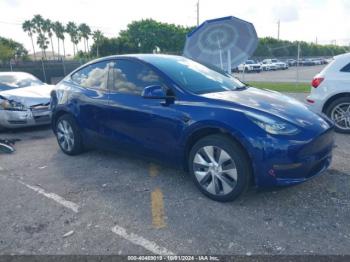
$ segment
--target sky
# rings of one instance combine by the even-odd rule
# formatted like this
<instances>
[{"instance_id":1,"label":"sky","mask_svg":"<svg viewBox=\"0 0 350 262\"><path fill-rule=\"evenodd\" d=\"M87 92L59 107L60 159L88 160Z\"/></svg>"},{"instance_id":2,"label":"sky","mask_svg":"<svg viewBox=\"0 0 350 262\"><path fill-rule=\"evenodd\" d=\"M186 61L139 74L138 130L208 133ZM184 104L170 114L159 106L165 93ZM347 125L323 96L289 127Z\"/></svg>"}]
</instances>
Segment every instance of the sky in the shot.
<instances>
[{"instance_id":1,"label":"sky","mask_svg":"<svg viewBox=\"0 0 350 262\"><path fill-rule=\"evenodd\" d=\"M27 34L22 31L21 25L24 20L30 19L36 14L40 14L45 18L65 23L72 21L79 23L85 22L94 30L99 29L108 37L117 36L119 31L125 29L130 22L141 19L150 18L163 22L178 24L188 26L196 25L196 6L197 0L0 0L0 36L11 38L24 44L27 49L32 52L31 42ZM249 0L245 1L239 0L200 0L200 22L210 19L232 15L253 23L260 38L268 36L277 37L277 21L280 20L280 38L287 40L301 40L309 42L316 42L316 37L319 44L330 44L331 42L342 45L350 45L350 0ZM67 53L72 53L72 45L67 41Z\"/></svg>"}]
</instances>

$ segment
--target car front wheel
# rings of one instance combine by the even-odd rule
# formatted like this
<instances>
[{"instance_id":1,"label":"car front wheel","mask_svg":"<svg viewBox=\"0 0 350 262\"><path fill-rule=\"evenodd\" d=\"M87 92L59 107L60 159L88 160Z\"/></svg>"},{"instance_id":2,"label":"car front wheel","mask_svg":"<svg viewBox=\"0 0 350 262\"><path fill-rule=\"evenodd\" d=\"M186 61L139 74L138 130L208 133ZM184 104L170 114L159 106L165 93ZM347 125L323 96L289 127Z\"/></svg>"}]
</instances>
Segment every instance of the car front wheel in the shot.
<instances>
[{"instance_id":1,"label":"car front wheel","mask_svg":"<svg viewBox=\"0 0 350 262\"><path fill-rule=\"evenodd\" d=\"M224 202L236 199L242 192L246 190L250 182L251 174L251 169L249 160L241 146L227 137L222 135L212 135L199 140L192 148L189 157L189 167L190 173L194 182L201 192L213 200Z\"/></svg>"},{"instance_id":2,"label":"car front wheel","mask_svg":"<svg viewBox=\"0 0 350 262\"><path fill-rule=\"evenodd\" d=\"M80 130L73 117L67 114L62 116L57 120L56 127L56 135L58 143L61 149L65 154L72 155L76 155L82 152L83 151L83 147L81 135Z\"/></svg>"},{"instance_id":3,"label":"car front wheel","mask_svg":"<svg viewBox=\"0 0 350 262\"><path fill-rule=\"evenodd\" d=\"M331 118L334 122L336 131L342 133L350 133L350 97L344 97L337 99L334 101L327 107L326 112L327 116Z\"/></svg>"}]
</instances>

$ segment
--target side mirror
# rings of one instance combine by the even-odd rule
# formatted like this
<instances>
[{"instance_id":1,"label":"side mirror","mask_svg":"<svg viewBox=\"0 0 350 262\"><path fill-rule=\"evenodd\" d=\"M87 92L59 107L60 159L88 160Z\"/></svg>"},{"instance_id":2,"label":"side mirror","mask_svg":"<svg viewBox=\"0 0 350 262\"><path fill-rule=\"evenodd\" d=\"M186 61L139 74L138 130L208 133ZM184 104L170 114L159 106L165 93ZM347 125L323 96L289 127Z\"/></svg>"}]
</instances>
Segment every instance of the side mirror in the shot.
<instances>
[{"instance_id":1,"label":"side mirror","mask_svg":"<svg viewBox=\"0 0 350 262\"><path fill-rule=\"evenodd\" d=\"M142 92L142 97L150 99L166 99L167 97L162 87L158 85L153 85L145 87L143 91Z\"/></svg>"}]
</instances>

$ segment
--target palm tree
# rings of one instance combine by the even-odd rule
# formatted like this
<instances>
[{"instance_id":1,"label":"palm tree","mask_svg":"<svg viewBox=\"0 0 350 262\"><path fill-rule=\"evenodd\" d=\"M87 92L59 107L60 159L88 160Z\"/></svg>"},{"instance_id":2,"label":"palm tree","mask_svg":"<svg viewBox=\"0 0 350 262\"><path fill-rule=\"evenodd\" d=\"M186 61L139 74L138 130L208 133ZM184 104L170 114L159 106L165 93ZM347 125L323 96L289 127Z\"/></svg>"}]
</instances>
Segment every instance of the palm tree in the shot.
<instances>
[{"instance_id":1,"label":"palm tree","mask_svg":"<svg viewBox=\"0 0 350 262\"><path fill-rule=\"evenodd\" d=\"M45 19L43 25L43 31L47 33L48 33L48 37L50 38L52 54L53 58L54 56L54 48L52 39L53 33L53 24L50 19Z\"/></svg>"},{"instance_id":2,"label":"palm tree","mask_svg":"<svg viewBox=\"0 0 350 262\"><path fill-rule=\"evenodd\" d=\"M74 22L68 22L67 26L66 27L66 32L70 35L71 41L73 44L73 53L75 57L77 47L78 37L78 28Z\"/></svg>"},{"instance_id":3,"label":"palm tree","mask_svg":"<svg viewBox=\"0 0 350 262\"><path fill-rule=\"evenodd\" d=\"M59 22L58 21L53 24L53 30L55 34L57 39L58 49L58 57L60 57L60 40L62 40L63 44L63 48L64 58L65 56L65 52L64 39L65 39L64 35L65 29L63 25Z\"/></svg>"},{"instance_id":4,"label":"palm tree","mask_svg":"<svg viewBox=\"0 0 350 262\"><path fill-rule=\"evenodd\" d=\"M36 55L34 43L33 39L34 27L34 23L32 21L28 20L27 20L23 22L22 27L23 31L27 33L28 33L28 35L31 39L31 41L33 49L34 56L34 60L36 60Z\"/></svg>"},{"instance_id":5,"label":"palm tree","mask_svg":"<svg viewBox=\"0 0 350 262\"><path fill-rule=\"evenodd\" d=\"M91 35L91 30L89 26L87 24L83 23L79 25L79 29L81 37L84 39L84 47L85 53L89 52L88 40L90 35Z\"/></svg>"},{"instance_id":6,"label":"palm tree","mask_svg":"<svg viewBox=\"0 0 350 262\"><path fill-rule=\"evenodd\" d=\"M66 27L62 26L62 33L60 35L60 39L62 40L63 48L63 55L64 59L66 57L65 46L65 38L64 34L65 32L65 28Z\"/></svg>"},{"instance_id":7,"label":"palm tree","mask_svg":"<svg viewBox=\"0 0 350 262\"><path fill-rule=\"evenodd\" d=\"M94 31L92 35L93 35L93 39L96 45L97 55L98 58L99 56L99 47L104 36L103 35L101 31L99 30L95 30L97 31Z\"/></svg>"},{"instance_id":8,"label":"palm tree","mask_svg":"<svg viewBox=\"0 0 350 262\"><path fill-rule=\"evenodd\" d=\"M48 47L49 42L47 38L43 33L39 33L37 40L37 43L41 49L43 53L44 57L45 59L46 57L46 51L45 51Z\"/></svg>"},{"instance_id":9,"label":"palm tree","mask_svg":"<svg viewBox=\"0 0 350 262\"><path fill-rule=\"evenodd\" d=\"M32 20L32 24L33 22L35 32L39 34L42 33L42 28L44 21L44 20L41 15L35 15Z\"/></svg>"},{"instance_id":10,"label":"palm tree","mask_svg":"<svg viewBox=\"0 0 350 262\"><path fill-rule=\"evenodd\" d=\"M42 16L40 15L34 15L33 19L31 21L34 27L34 32L37 33L37 43L41 49L42 51L42 57L43 55L46 59L46 53L44 49L43 50L43 46L45 46L44 42L45 42L44 38L46 38L43 28L44 20Z\"/></svg>"},{"instance_id":11,"label":"palm tree","mask_svg":"<svg viewBox=\"0 0 350 262\"><path fill-rule=\"evenodd\" d=\"M78 45L81 40L82 36L81 38L81 34L79 28L77 28L75 39L74 44L75 42L77 54L79 53Z\"/></svg>"}]
</instances>

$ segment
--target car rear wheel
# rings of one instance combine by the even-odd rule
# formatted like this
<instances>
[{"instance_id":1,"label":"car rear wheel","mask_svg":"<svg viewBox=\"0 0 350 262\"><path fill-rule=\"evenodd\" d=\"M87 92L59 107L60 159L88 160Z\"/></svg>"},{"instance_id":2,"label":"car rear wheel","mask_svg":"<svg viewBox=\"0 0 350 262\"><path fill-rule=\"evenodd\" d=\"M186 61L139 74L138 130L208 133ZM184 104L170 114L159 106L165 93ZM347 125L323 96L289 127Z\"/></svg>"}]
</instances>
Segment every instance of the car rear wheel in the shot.
<instances>
[{"instance_id":1,"label":"car rear wheel","mask_svg":"<svg viewBox=\"0 0 350 262\"><path fill-rule=\"evenodd\" d=\"M344 97L335 100L328 106L326 110L326 114L334 121L336 131L342 133L350 133L350 97Z\"/></svg>"},{"instance_id":2,"label":"car rear wheel","mask_svg":"<svg viewBox=\"0 0 350 262\"><path fill-rule=\"evenodd\" d=\"M189 157L189 169L194 182L201 192L213 200L224 202L236 199L242 192L246 190L249 184L251 176L251 170L249 160L241 146L225 136L221 135L212 135L199 140L192 148Z\"/></svg>"},{"instance_id":3,"label":"car rear wheel","mask_svg":"<svg viewBox=\"0 0 350 262\"><path fill-rule=\"evenodd\" d=\"M67 114L62 116L57 120L56 127L56 135L58 143L60 147L63 152L69 155L75 155L79 154L83 151L83 147L81 135L79 128L76 123L73 117Z\"/></svg>"}]
</instances>

